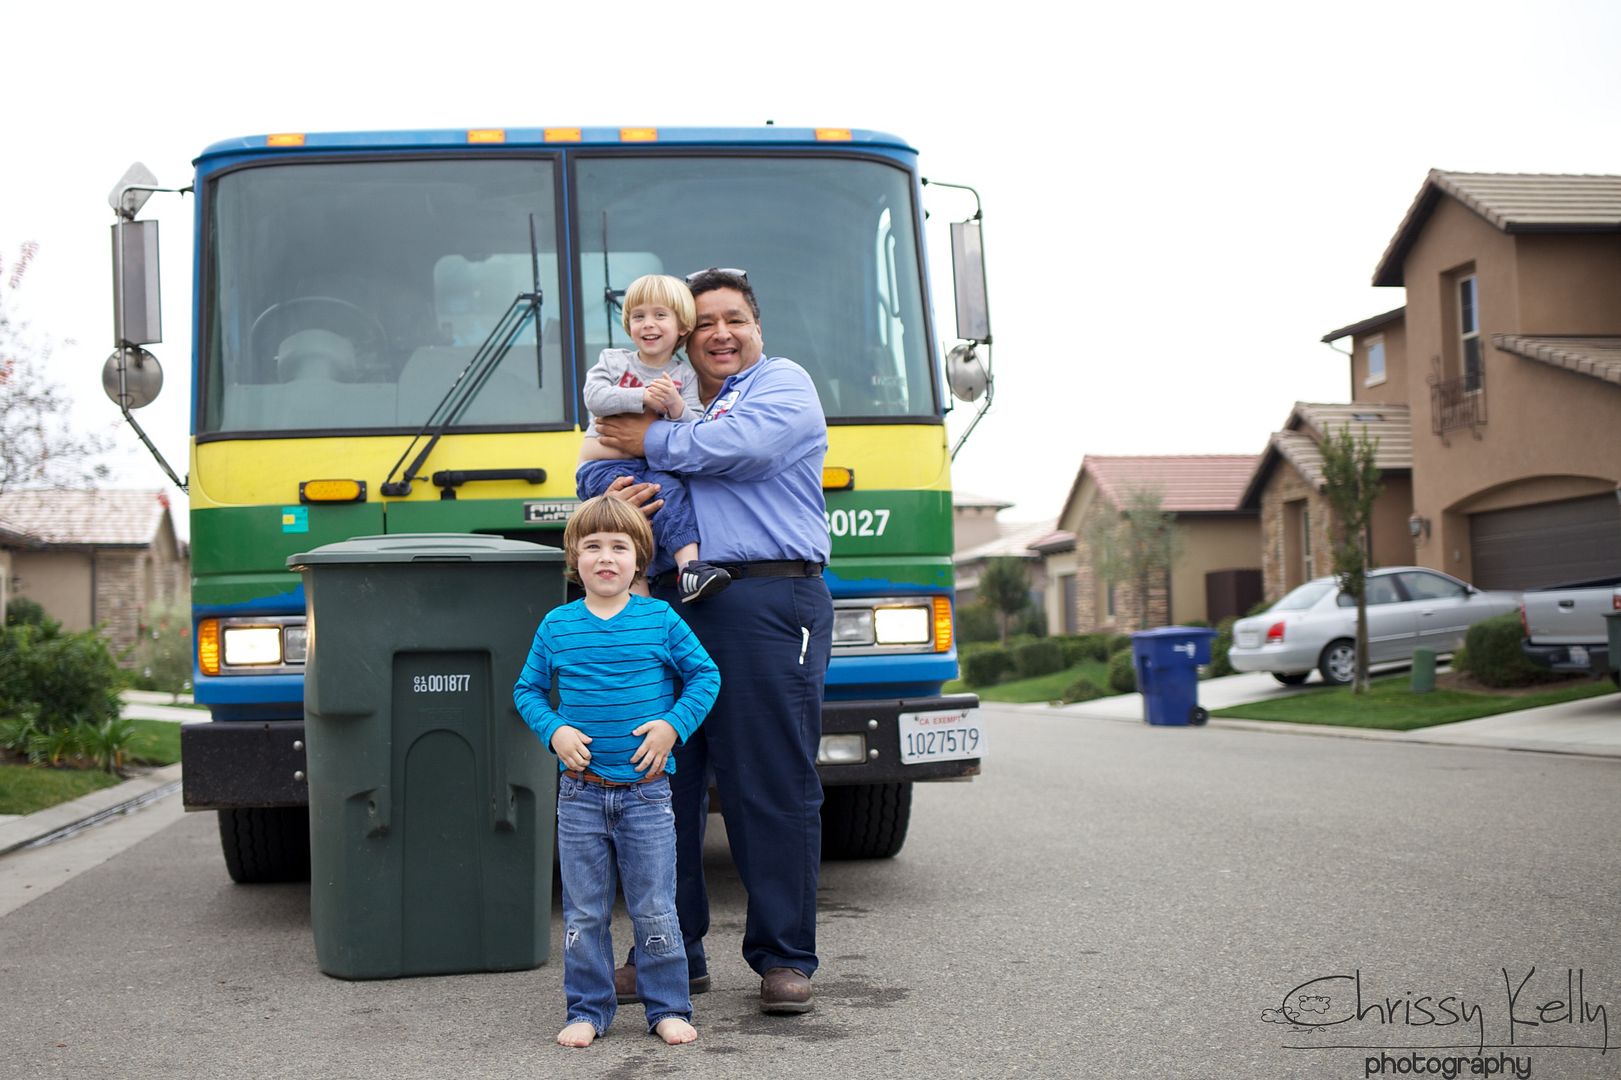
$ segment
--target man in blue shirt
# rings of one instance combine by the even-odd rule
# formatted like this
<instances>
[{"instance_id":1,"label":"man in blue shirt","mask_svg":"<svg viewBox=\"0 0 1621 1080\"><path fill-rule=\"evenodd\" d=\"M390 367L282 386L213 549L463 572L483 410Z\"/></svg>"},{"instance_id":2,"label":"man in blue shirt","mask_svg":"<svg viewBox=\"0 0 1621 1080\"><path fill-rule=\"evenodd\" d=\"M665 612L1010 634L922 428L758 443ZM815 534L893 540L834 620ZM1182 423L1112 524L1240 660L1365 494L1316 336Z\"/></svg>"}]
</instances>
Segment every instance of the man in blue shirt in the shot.
<instances>
[{"instance_id":1,"label":"man in blue shirt","mask_svg":"<svg viewBox=\"0 0 1621 1080\"><path fill-rule=\"evenodd\" d=\"M677 833L677 903L694 993L710 986L703 941L710 919L701 859L708 804L707 774L712 770L735 863L749 897L742 955L761 978L761 1010L772 1013L801 1013L811 1009L811 977L816 970L815 931L822 791L816 770L824 682L830 651L832 604L822 573L830 552L821 475L827 444L826 423L811 377L791 359L764 356L758 303L744 272L711 268L688 277L698 314L686 351L707 388L720 385L700 421L689 424L656 423L651 413L599 419L602 442L663 470L684 475L704 542L704 560L730 571L733 585L704 604L680 610L722 672L722 690L705 724L676 751L677 771L672 781ZM616 990L634 995L634 970L616 972ZM653 584L656 597L675 594L673 574Z\"/></svg>"}]
</instances>

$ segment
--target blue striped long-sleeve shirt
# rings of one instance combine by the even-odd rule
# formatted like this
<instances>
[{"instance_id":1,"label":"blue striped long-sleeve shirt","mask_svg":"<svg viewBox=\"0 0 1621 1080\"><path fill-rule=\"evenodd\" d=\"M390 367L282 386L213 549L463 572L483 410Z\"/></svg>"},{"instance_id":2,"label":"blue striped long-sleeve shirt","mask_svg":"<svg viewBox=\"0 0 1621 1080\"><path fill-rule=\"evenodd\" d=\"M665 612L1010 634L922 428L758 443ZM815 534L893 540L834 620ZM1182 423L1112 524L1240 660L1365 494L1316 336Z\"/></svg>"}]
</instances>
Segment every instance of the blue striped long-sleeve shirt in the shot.
<instances>
[{"instance_id":1,"label":"blue striped long-sleeve shirt","mask_svg":"<svg viewBox=\"0 0 1621 1080\"><path fill-rule=\"evenodd\" d=\"M590 737L591 771L607 779L631 781L643 778L630 759L645 737L631 734L643 722L662 719L670 723L684 744L711 709L720 686L719 670L687 625L666 602L632 594L626 606L609 620L598 618L579 600L555 608L545 616L537 630L528 659L514 689L514 701L522 718L549 749L556 730L567 724ZM548 696L556 674L560 705L553 709ZM685 686L678 698L674 688L677 674ZM664 767L668 773L676 771L673 756Z\"/></svg>"}]
</instances>

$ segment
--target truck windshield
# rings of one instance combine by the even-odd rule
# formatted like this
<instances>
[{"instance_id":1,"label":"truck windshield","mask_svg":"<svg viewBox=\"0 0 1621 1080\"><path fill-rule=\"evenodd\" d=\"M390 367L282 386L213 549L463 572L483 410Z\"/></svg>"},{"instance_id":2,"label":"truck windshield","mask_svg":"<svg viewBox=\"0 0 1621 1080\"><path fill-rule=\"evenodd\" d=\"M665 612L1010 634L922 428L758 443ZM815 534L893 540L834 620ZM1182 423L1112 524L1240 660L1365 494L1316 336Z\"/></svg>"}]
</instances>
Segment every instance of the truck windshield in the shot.
<instances>
[{"instance_id":1,"label":"truck windshield","mask_svg":"<svg viewBox=\"0 0 1621 1080\"><path fill-rule=\"evenodd\" d=\"M212 181L207 208L199 433L418 429L517 294L533 289L532 236L545 303L541 313L541 355L537 356L533 326L520 337L457 426L466 429L559 427L573 422L565 403L573 383L562 374L554 161L548 159L408 160L286 164L234 170Z\"/></svg>"},{"instance_id":2,"label":"truck windshield","mask_svg":"<svg viewBox=\"0 0 1621 1080\"><path fill-rule=\"evenodd\" d=\"M651 156L582 156L576 163L579 318L587 366L604 346L626 344L612 296L641 274L659 272L680 276L712 266L745 269L758 298L766 354L794 358L813 376L828 419L914 418L938 416L939 404L933 384L910 175L899 168L869 159L672 155Z\"/></svg>"}]
</instances>

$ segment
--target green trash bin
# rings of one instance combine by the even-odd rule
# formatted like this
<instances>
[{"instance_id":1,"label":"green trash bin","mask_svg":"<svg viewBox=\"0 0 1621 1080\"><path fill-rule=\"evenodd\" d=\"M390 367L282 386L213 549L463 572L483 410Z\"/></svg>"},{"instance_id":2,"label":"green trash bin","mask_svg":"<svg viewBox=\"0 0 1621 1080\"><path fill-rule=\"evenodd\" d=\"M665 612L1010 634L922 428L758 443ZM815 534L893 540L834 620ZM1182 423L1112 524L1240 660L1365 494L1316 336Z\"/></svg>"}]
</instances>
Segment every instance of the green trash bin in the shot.
<instances>
[{"instance_id":1,"label":"green trash bin","mask_svg":"<svg viewBox=\"0 0 1621 1080\"><path fill-rule=\"evenodd\" d=\"M400 534L354 538L290 557L288 565L303 572L309 622L305 712L311 841L311 916L318 966L329 975L352 979L533 969L548 959L556 783L556 760L516 713L511 694L541 617L565 598L564 562L561 550L497 537L460 534Z\"/></svg>"}]
</instances>

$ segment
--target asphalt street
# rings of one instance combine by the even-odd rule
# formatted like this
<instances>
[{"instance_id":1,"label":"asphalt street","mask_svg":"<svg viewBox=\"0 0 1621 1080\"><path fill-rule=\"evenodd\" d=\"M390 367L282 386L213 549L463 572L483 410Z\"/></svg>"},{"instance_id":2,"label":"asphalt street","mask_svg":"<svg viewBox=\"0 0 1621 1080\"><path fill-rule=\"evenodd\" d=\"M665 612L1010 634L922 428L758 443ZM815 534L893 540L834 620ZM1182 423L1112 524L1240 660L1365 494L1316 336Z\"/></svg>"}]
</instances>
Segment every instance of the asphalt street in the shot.
<instances>
[{"instance_id":1,"label":"asphalt street","mask_svg":"<svg viewBox=\"0 0 1621 1080\"><path fill-rule=\"evenodd\" d=\"M986 774L969 784L920 785L907 848L892 862L828 864L822 878L817 1010L803 1018L762 1017L754 1007L757 982L736 953L744 902L717 828L706 856L717 907L710 944L716 991L696 999L699 1043L670 1049L645 1036L633 1006L594 1048L567 1052L550 1041L561 1022L560 919L553 910L553 960L534 972L361 982L333 980L316 970L305 887L234 887L221 864L212 815L187 815L0 919L0 1077L529 1077L550 1075L764 1077L1354 1077L1442 1070L1477 1058L1503 1076L1621 1078L1621 760L1479 748L1293 736L1237 729L1161 729L1031 708L990 706ZM0 861L0 875L43 873L24 851Z\"/></svg>"}]
</instances>

